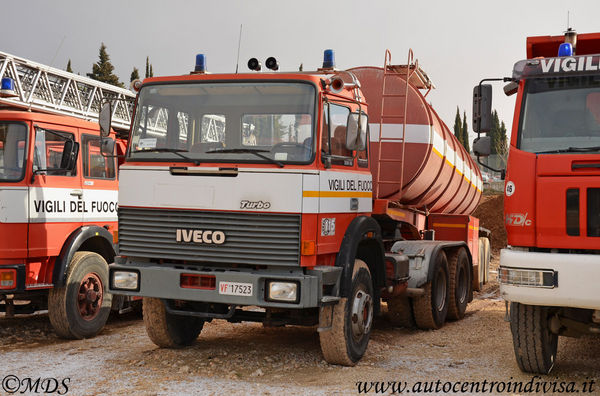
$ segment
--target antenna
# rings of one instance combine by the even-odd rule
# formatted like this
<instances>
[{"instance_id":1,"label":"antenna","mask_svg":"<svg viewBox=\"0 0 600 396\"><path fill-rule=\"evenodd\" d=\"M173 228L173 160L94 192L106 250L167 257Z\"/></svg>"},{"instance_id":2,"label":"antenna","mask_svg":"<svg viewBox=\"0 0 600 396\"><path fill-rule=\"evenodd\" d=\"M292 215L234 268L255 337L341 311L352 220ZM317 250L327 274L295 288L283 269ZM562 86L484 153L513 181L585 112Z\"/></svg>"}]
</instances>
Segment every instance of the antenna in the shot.
<instances>
[{"instance_id":1,"label":"antenna","mask_svg":"<svg viewBox=\"0 0 600 396\"><path fill-rule=\"evenodd\" d=\"M238 44L238 48L236 65L236 69L235 73L237 74L238 72L239 62L240 50L241 46L242 30L242 24L240 24L240 30Z\"/></svg>"},{"instance_id":2,"label":"antenna","mask_svg":"<svg viewBox=\"0 0 600 396\"><path fill-rule=\"evenodd\" d=\"M567 30L570 26L570 12L568 9L567 14Z\"/></svg>"},{"instance_id":3,"label":"antenna","mask_svg":"<svg viewBox=\"0 0 600 396\"><path fill-rule=\"evenodd\" d=\"M54 66L54 62L63 44L65 39L66 39L66 34L62 39L54 55L50 64L52 66Z\"/></svg>"}]
</instances>

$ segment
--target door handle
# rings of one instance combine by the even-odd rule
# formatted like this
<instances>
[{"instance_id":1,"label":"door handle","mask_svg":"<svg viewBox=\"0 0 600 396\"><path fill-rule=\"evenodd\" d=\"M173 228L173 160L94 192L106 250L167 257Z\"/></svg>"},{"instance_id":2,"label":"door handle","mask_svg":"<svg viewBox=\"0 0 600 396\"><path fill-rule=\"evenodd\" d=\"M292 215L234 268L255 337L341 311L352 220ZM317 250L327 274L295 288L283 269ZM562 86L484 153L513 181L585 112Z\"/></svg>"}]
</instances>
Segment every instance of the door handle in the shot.
<instances>
[{"instance_id":1,"label":"door handle","mask_svg":"<svg viewBox=\"0 0 600 396\"><path fill-rule=\"evenodd\" d=\"M76 196L80 198L83 196L83 191L81 190L72 190L70 193L71 196Z\"/></svg>"},{"instance_id":2,"label":"door handle","mask_svg":"<svg viewBox=\"0 0 600 396\"><path fill-rule=\"evenodd\" d=\"M572 165L572 169L580 169L589 168L587 169L594 168L600 168L600 163L575 163L573 164Z\"/></svg>"}]
</instances>

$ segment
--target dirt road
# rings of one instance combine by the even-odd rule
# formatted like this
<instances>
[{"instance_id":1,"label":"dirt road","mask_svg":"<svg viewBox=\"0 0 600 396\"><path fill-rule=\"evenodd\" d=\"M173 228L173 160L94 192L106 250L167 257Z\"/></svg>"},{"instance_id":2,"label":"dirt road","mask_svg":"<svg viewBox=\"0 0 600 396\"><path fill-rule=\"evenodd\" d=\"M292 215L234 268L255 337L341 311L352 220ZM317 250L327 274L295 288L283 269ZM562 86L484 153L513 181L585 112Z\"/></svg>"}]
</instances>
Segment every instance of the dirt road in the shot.
<instances>
[{"instance_id":1,"label":"dirt road","mask_svg":"<svg viewBox=\"0 0 600 396\"><path fill-rule=\"evenodd\" d=\"M0 378L12 375L19 377L68 379L68 394L84 395L99 394L165 395L204 394L224 395L237 394L332 394L349 395L358 393L357 381L406 381L410 394L419 381L458 381L530 381L533 376L521 374L514 360L508 323L504 322L504 302L500 300L495 282L486 287L469 306L465 320L450 323L435 332L392 328L384 318L377 321L366 356L357 366L351 368L328 365L321 357L318 338L315 328L292 327L280 328L264 328L259 323L230 324L219 319L207 324L194 345L182 350L159 350L146 336L143 322L134 316L112 319L102 333L94 339L75 341L60 340L53 333L46 314L10 319L0 318ZM579 390L585 381L596 380L600 385L600 345L597 338L571 339L560 338L557 366L551 375L542 379L549 381L573 381Z\"/></svg>"}]
</instances>

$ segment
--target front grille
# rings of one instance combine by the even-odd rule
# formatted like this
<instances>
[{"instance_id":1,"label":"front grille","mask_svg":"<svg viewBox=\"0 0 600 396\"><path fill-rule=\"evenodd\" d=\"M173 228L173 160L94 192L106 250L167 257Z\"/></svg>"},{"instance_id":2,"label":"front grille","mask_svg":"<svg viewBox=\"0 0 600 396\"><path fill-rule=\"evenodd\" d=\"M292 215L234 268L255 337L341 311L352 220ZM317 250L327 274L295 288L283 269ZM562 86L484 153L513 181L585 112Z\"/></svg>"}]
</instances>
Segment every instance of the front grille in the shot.
<instances>
[{"instance_id":1,"label":"front grille","mask_svg":"<svg viewBox=\"0 0 600 396\"><path fill-rule=\"evenodd\" d=\"M276 214L198 211L190 210L152 209L128 208L119 208L119 254L124 256L173 260L182 260L203 263L244 264L279 266L298 266L300 258L300 214ZM224 244L187 243L176 241L176 229L223 231L226 238Z\"/></svg>"}]
</instances>

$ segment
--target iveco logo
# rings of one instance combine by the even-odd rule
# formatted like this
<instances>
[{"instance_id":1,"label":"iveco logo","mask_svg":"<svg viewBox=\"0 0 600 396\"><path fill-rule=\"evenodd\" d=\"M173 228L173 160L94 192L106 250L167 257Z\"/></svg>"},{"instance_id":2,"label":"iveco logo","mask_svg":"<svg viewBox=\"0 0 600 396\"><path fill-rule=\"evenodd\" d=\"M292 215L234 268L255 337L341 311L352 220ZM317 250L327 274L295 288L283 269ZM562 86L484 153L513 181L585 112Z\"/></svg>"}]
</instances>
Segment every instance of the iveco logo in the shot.
<instances>
[{"instance_id":1,"label":"iveco logo","mask_svg":"<svg viewBox=\"0 0 600 396\"><path fill-rule=\"evenodd\" d=\"M176 242L183 242L187 243L191 242L195 243L212 244L223 244L226 238L224 232L220 231L204 230L178 229L176 231Z\"/></svg>"}]
</instances>

